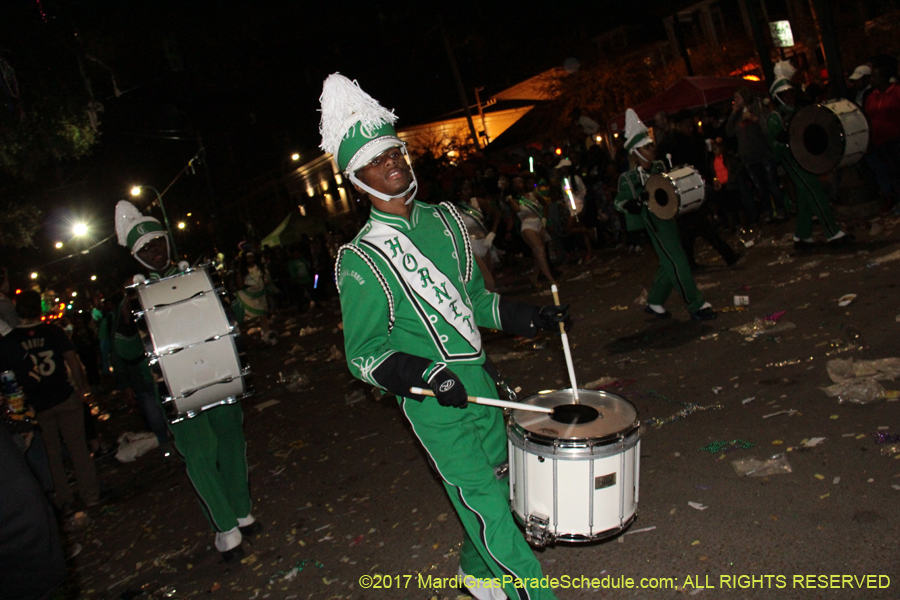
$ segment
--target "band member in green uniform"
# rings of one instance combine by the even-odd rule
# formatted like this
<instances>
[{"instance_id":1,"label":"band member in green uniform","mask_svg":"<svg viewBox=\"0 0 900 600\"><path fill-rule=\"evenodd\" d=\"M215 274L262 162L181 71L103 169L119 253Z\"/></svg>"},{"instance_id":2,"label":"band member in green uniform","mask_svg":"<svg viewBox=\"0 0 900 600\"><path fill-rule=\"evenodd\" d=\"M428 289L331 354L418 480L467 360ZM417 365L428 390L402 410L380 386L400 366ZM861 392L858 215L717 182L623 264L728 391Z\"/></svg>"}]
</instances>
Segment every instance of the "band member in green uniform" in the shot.
<instances>
[{"instance_id":1,"label":"band member in green uniform","mask_svg":"<svg viewBox=\"0 0 900 600\"><path fill-rule=\"evenodd\" d=\"M856 238L851 234L847 234L837 224L824 185L817 176L805 170L799 165L788 147L788 129L791 119L797 110L795 90L790 80L796 71L788 61L780 61L774 66L775 80L770 89L771 95L778 102L774 110L770 111L766 123L766 132L770 147L793 182L797 196L797 215L793 239L795 248L799 250L810 250L815 246L812 234L812 220L814 213L822 225L829 246L841 246L852 242Z\"/></svg>"},{"instance_id":2,"label":"band member in green uniform","mask_svg":"<svg viewBox=\"0 0 900 600\"><path fill-rule=\"evenodd\" d=\"M467 402L467 394L497 398L496 384L485 368L479 325L533 337L539 329L559 331L558 323L567 321L567 306L537 307L507 300L486 291L460 213L450 204L432 205L413 200L418 184L393 125L397 118L348 79L335 73L325 81L321 101L322 149L333 155L338 168L360 193L367 193L372 203L370 218L353 241L339 249L336 270L343 315L347 364L355 377L396 395L402 410L442 480L466 532L460 554L460 572L469 591L480 600L507 598L541 600L556 598L550 589L498 587L504 576L521 579L542 577L540 565L510 515L508 478L499 468L507 462L507 443L501 410ZM436 397L425 397L411 393L410 387L430 388Z\"/></svg>"},{"instance_id":3,"label":"band member in green uniform","mask_svg":"<svg viewBox=\"0 0 900 600\"><path fill-rule=\"evenodd\" d=\"M243 413L240 403L220 405L200 412L197 416L168 424L177 449L184 458L187 472L206 515L215 532L215 546L226 562L238 562L244 556L242 537L257 534L262 527L251 513L252 502L249 490L246 444L243 431ZM119 244L129 249L136 260L149 270L149 277L135 276L136 281L155 280L176 275L189 267L187 263L172 264L167 232L158 220L140 213L130 202L120 201L116 208L116 227ZM140 335L130 313L123 310L116 331L113 351L132 361L140 359L139 371L154 391L156 389Z\"/></svg>"},{"instance_id":4,"label":"band member in green uniform","mask_svg":"<svg viewBox=\"0 0 900 600\"><path fill-rule=\"evenodd\" d=\"M640 217L656 251L660 262L653 284L648 295L648 303L644 311L659 318L669 318L672 314L663 306L675 288L686 304L691 317L696 320L708 320L716 318L717 314L709 303L705 302L693 279L689 263L683 249L675 219L666 220L658 218L648 207L645 185L651 175L665 172L664 164L656 159L656 146L647 129L632 109L626 111L625 149L629 154L629 162L632 168L620 176L618 192L615 201L616 208L626 214Z\"/></svg>"}]
</instances>

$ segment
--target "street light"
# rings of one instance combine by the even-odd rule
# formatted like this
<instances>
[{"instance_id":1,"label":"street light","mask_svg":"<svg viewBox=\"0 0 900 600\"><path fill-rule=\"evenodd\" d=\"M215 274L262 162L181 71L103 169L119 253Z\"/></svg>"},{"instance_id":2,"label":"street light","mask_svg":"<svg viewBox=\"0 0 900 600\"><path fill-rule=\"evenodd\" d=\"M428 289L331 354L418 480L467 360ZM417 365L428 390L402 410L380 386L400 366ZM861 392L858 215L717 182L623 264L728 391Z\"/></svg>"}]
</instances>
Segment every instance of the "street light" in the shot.
<instances>
[{"instance_id":1,"label":"street light","mask_svg":"<svg viewBox=\"0 0 900 600\"><path fill-rule=\"evenodd\" d=\"M155 188L151 186L139 185L134 185L131 190L131 194L134 196L139 196L142 189L148 189L154 192L156 196L162 212L166 226L167 234L171 241L174 254L176 258L180 256L178 252L174 237L168 234L171 230L171 229L167 215L160 192Z\"/></svg>"},{"instance_id":2,"label":"street light","mask_svg":"<svg viewBox=\"0 0 900 600\"><path fill-rule=\"evenodd\" d=\"M61 242L56 242L55 244L55 248L59 249L63 247L63 243Z\"/></svg>"},{"instance_id":3,"label":"street light","mask_svg":"<svg viewBox=\"0 0 900 600\"><path fill-rule=\"evenodd\" d=\"M293 153L291 156L291 160L294 161L296 161L300 159L300 155L297 153Z\"/></svg>"},{"instance_id":4,"label":"street light","mask_svg":"<svg viewBox=\"0 0 900 600\"><path fill-rule=\"evenodd\" d=\"M77 222L73 227L73 232L76 237L81 237L87 234L88 230L88 226L82 222Z\"/></svg>"}]
</instances>

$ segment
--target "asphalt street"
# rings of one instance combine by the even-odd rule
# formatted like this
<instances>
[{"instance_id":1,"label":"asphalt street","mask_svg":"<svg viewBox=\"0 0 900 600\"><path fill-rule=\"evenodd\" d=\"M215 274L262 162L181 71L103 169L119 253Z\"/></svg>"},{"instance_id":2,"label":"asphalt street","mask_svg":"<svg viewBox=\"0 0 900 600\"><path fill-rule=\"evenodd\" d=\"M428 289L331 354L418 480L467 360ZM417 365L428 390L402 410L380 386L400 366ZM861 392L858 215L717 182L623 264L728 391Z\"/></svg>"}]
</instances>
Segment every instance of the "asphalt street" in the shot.
<instances>
[{"instance_id":1,"label":"asphalt street","mask_svg":"<svg viewBox=\"0 0 900 600\"><path fill-rule=\"evenodd\" d=\"M570 265L560 280L562 301L570 303L575 326L569 335L579 387L602 388L632 401L642 422L638 518L625 534L594 544L560 544L536 552L546 575L560 581L559 599L624 598L883 599L900 597L900 463L875 436L900 433L899 381L882 381L889 397L861 405L829 397L820 389L832 384L825 365L832 359L872 360L899 356L900 220L882 219L856 227L857 242L849 248L796 253L790 241L790 224L775 225L729 241L735 246L751 241L739 266L729 269L708 246L698 244L698 262L708 266L695 277L706 298L723 313L714 321L693 322L675 295L667 303L674 318L657 321L644 313L640 294L651 284L657 261L651 249L640 255L605 250L587 265ZM70 547L81 544L64 594L82 598L365 599L447 600L468 595L440 585L457 572L461 526L393 399L351 378L344 361L338 304L311 314L283 313L274 321L280 344L268 348L251 333L250 361L256 378L257 396L243 403L255 514L265 527L262 536L245 542L248 557L237 567L222 564L181 464L151 453L125 465L108 459L100 464L100 477L116 491L117 499L88 513L88 521L67 534ZM559 336L545 335L528 342L498 332L484 331L485 348L522 396L570 387ZM761 477L737 475L733 461L768 460L779 453L791 471ZM542 304L551 303L549 292L533 293L524 275L505 274L499 282L509 296ZM134 412L107 402L111 417L101 424L107 437L138 426ZM735 311L735 296L746 296L749 304ZM857 295L846 307L838 304L847 293Z\"/></svg>"}]
</instances>

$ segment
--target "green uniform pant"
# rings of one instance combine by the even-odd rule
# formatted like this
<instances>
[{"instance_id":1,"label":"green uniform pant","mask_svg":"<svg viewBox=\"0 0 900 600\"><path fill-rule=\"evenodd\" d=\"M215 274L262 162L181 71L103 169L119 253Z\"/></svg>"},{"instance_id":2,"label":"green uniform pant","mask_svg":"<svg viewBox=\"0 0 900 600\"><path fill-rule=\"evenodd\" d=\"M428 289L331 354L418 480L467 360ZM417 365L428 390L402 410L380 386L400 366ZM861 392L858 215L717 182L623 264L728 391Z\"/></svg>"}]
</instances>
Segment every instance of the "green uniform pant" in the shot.
<instances>
[{"instance_id":1,"label":"green uniform pant","mask_svg":"<svg viewBox=\"0 0 900 600\"><path fill-rule=\"evenodd\" d=\"M782 164L792 181L796 190L797 200L797 212L794 237L804 240L812 236L812 218L814 213L818 218L828 239L842 231L836 223L830 203L824 186L817 176L803 169L790 154L789 149L785 148L778 152Z\"/></svg>"},{"instance_id":2,"label":"green uniform pant","mask_svg":"<svg viewBox=\"0 0 900 600\"><path fill-rule=\"evenodd\" d=\"M652 287L648 295L648 304L664 305L674 287L687 305L687 310L692 313L698 311L704 303L703 298L694 282L689 263L682 247L676 221L659 219L645 207L642 214L649 235L660 262Z\"/></svg>"},{"instance_id":3,"label":"green uniform pant","mask_svg":"<svg viewBox=\"0 0 900 600\"><path fill-rule=\"evenodd\" d=\"M516 524L510 511L508 477L497 480L494 468L508 461L507 441L501 409L473 404L461 409L440 406L434 398L427 398L422 402L401 398L401 407L441 477L449 497L465 529L464 541L460 555L460 566L465 573L476 578L503 580L504 576L523 580L542 578L541 567ZM451 370L460 377L470 395L497 398L496 386L481 366L450 365ZM550 589L517 589L512 585L506 585L503 590L509 598L517 600L549 600L557 598Z\"/></svg>"},{"instance_id":4,"label":"green uniform pant","mask_svg":"<svg viewBox=\"0 0 900 600\"><path fill-rule=\"evenodd\" d=\"M245 440L242 427L243 414L240 402L228 405L222 405L203 412L196 416L170 425L178 451L184 456L188 475L200 499L201 505L215 531L224 532L238 526L237 519L246 517L250 512L252 503L249 491Z\"/></svg>"}]
</instances>

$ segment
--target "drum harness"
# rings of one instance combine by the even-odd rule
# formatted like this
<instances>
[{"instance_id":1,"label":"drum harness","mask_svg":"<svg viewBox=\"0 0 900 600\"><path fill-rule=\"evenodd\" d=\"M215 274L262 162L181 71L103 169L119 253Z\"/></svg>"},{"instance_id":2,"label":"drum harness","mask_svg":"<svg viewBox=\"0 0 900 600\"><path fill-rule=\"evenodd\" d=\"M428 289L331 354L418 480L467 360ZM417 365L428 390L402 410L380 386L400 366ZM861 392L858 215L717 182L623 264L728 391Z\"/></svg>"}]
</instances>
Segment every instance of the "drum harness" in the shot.
<instances>
[{"instance_id":1,"label":"drum harness","mask_svg":"<svg viewBox=\"0 0 900 600\"><path fill-rule=\"evenodd\" d=\"M642 205L644 207L648 206L648 201L642 197L645 194L638 195L633 184L627 176L624 177L631 190L632 197L638 200ZM641 166L637 166L637 171L640 178L642 186L645 186L650 176ZM656 233L656 228L652 220L649 220L650 226Z\"/></svg>"}]
</instances>

